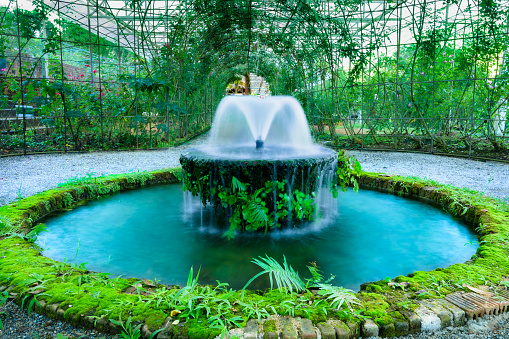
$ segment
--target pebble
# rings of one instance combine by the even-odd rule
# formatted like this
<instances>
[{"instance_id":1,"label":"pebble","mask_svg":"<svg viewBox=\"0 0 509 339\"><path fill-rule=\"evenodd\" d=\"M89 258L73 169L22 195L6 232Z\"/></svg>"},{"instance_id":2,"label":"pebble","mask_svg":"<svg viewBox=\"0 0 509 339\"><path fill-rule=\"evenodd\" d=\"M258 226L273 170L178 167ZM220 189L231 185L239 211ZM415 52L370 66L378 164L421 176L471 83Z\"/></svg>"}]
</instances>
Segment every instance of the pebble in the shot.
<instances>
[{"instance_id":1,"label":"pebble","mask_svg":"<svg viewBox=\"0 0 509 339\"><path fill-rule=\"evenodd\" d=\"M0 339L54 339L60 334L69 339L75 339L79 338L86 339L119 339L119 335L108 335L99 333L94 329L77 328L67 323L51 319L43 315L32 312L29 315L26 310L22 310L19 306L10 301L5 304L4 307L0 307L0 311L5 313L1 315L3 328L0 332Z\"/></svg>"},{"instance_id":2,"label":"pebble","mask_svg":"<svg viewBox=\"0 0 509 339\"><path fill-rule=\"evenodd\" d=\"M391 175L409 176L432 180L444 184L462 188L466 188L484 193L485 195L504 200L509 203L509 163L490 161L481 161L463 158L454 158L429 154L396 152L362 151L348 151L347 153L354 156L360 163L363 171L370 172L385 173Z\"/></svg>"}]
</instances>

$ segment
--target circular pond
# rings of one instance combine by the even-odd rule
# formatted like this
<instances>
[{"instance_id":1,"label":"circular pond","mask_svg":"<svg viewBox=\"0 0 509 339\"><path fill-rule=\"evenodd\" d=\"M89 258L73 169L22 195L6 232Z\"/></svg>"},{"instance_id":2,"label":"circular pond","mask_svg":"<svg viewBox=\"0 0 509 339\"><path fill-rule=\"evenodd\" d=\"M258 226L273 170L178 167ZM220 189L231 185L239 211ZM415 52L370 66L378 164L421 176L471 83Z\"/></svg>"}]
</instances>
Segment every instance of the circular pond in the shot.
<instances>
[{"instance_id":1,"label":"circular pond","mask_svg":"<svg viewBox=\"0 0 509 339\"><path fill-rule=\"evenodd\" d=\"M154 279L167 284L185 284L191 267L201 268L199 283L215 285L217 280L229 283L232 288L242 288L249 279L262 270L251 262L252 258L268 255L282 263L284 254L289 264L304 278L311 278L306 265L315 261L326 277L336 275L333 284L357 290L361 283L408 274L417 270L430 270L468 260L476 251L476 237L467 224L436 207L417 201L367 190L340 192L337 202L339 211L333 219L315 223L298 229L288 229L267 234L239 234L231 242L221 237L223 230L216 226L225 222L213 216L212 210L184 204L181 184L151 187L120 193L92 201L85 205L46 220L48 232L40 235L38 244L44 248L44 255L56 260L87 264L87 269L131 277ZM249 289L268 287L268 279L258 278Z\"/></svg>"}]
</instances>

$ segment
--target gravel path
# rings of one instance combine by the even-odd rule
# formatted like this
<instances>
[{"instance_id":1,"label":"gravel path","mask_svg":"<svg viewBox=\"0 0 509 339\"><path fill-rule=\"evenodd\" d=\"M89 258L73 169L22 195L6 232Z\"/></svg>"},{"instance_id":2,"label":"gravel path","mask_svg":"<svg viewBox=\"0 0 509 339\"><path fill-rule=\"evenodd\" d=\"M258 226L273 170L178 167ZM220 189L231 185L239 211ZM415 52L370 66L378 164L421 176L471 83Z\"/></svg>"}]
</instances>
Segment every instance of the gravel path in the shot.
<instances>
[{"instance_id":1,"label":"gravel path","mask_svg":"<svg viewBox=\"0 0 509 339\"><path fill-rule=\"evenodd\" d=\"M179 166L179 154L184 150L204 143L206 137L200 137L182 146L170 149L150 151L101 152L92 153L52 154L0 158L0 205L15 201L20 195L24 197L52 188L72 177L89 175L93 176L169 168ZM360 161L364 171L420 177L459 187L464 187L483 192L487 195L509 201L509 164L493 162L483 162L465 159L449 158L424 154L390 152L350 151L349 155L353 155ZM3 316L4 330L0 331L0 339L45 338L56 338L57 332L71 337L96 338L115 338L84 329L76 329L69 325L33 313L29 315L14 304L9 304L3 311L7 312L7 317ZM509 338L509 315L504 314L489 320L478 321L461 328L452 328L433 333L423 333L407 336L406 339L454 339Z\"/></svg>"},{"instance_id":2,"label":"gravel path","mask_svg":"<svg viewBox=\"0 0 509 339\"><path fill-rule=\"evenodd\" d=\"M416 176L422 178L427 178L445 184L449 184L458 187L464 187L483 192L487 195L509 201L509 164L500 162L490 161L485 162L460 158L452 158L427 154L423 154L396 152L351 151L347 154L354 155L361 163L363 171L376 172L406 176Z\"/></svg>"},{"instance_id":3,"label":"gravel path","mask_svg":"<svg viewBox=\"0 0 509 339\"><path fill-rule=\"evenodd\" d=\"M76 328L67 323L48 318L45 316L32 312L28 315L28 313L10 301L3 310L6 314L2 318L4 329L0 331L0 339L55 339L59 333L69 339L73 338L92 339L98 338L105 339L118 339L120 336L112 336L103 334L93 330Z\"/></svg>"},{"instance_id":4,"label":"gravel path","mask_svg":"<svg viewBox=\"0 0 509 339\"><path fill-rule=\"evenodd\" d=\"M78 176L97 176L124 173L135 171L142 171L169 168L180 166L179 159L181 152L188 148L197 146L203 143L206 138L202 136L176 148L146 151L119 151L84 153L62 153L6 157L0 158L0 206L16 200L19 195L25 197L56 187L59 183L63 183L70 178Z\"/></svg>"},{"instance_id":5,"label":"gravel path","mask_svg":"<svg viewBox=\"0 0 509 339\"><path fill-rule=\"evenodd\" d=\"M204 143L206 137L200 137L182 146L169 149L145 151L102 152L88 153L52 154L6 157L0 158L0 206L14 201L20 196L25 197L54 187L72 177L90 175L94 176L168 168L179 166L180 153L187 148L194 147ZM445 184L449 184L459 187L467 187L501 199L509 199L509 164L490 161L484 162L458 158L450 158L425 154L394 152L352 151L348 153L355 156L361 162L363 170L371 172L379 172L432 179Z\"/></svg>"}]
</instances>

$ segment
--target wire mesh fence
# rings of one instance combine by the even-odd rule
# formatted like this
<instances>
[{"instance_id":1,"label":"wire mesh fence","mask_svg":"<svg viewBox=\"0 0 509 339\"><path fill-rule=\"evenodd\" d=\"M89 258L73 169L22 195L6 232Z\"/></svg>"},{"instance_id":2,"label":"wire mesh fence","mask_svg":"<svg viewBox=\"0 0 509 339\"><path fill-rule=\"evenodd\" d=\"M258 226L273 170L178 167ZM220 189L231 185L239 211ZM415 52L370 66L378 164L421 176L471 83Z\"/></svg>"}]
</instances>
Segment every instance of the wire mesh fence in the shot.
<instances>
[{"instance_id":1,"label":"wire mesh fence","mask_svg":"<svg viewBox=\"0 0 509 339\"><path fill-rule=\"evenodd\" d=\"M27 10L19 0L9 0L0 10L0 153L5 154L40 152L169 147L210 127L215 109L230 83L245 79L245 94L249 93L251 76L260 75L273 94L293 95L303 104L315 139L335 147L414 151L508 160L509 134L507 111L509 95L509 4L505 1L458 0L440 1L419 0L268 1L241 0L219 1L91 1L35 0Z\"/></svg>"}]
</instances>

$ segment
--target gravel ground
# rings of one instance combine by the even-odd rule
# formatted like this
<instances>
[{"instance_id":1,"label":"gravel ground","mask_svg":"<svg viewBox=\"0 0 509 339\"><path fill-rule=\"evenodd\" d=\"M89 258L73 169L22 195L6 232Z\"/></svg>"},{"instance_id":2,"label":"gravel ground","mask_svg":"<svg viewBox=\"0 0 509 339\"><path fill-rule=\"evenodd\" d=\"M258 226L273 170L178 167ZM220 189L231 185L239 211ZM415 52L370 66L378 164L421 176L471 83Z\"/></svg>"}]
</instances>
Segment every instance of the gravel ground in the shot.
<instances>
[{"instance_id":1,"label":"gravel ground","mask_svg":"<svg viewBox=\"0 0 509 339\"><path fill-rule=\"evenodd\" d=\"M206 137L200 137L182 146L171 149L148 151L100 152L92 153L50 154L0 158L0 206L14 201L20 196L25 197L54 187L70 178L77 176L114 174L174 167L178 166L180 153L184 150L204 143ZM459 187L464 187L483 192L487 195L509 201L509 164L493 162L484 162L465 159L450 158L425 154L389 152L350 151L349 155L354 155L360 162L365 171L420 177ZM9 304L3 310L8 314L3 316L4 330L0 331L0 339L44 338L55 338L58 332L70 337L97 338L116 338L109 336L101 335L94 331L74 328L70 325L33 313L29 316L15 304ZM405 337L409 339L454 339L509 338L509 315L504 314L487 320L476 321L460 328L449 328L433 333L422 333Z\"/></svg>"},{"instance_id":2,"label":"gravel ground","mask_svg":"<svg viewBox=\"0 0 509 339\"><path fill-rule=\"evenodd\" d=\"M57 338L58 333L69 339L73 338L92 339L98 338L111 339L118 339L118 336L105 335L93 330L76 328L71 325L64 322L54 320L32 312L28 315L26 311L21 310L16 304L9 302L3 310L7 314L2 317L4 325L4 329L0 331L0 339L52 339Z\"/></svg>"},{"instance_id":3,"label":"gravel ground","mask_svg":"<svg viewBox=\"0 0 509 339\"><path fill-rule=\"evenodd\" d=\"M0 158L0 206L16 200L19 196L26 197L55 187L60 183L66 182L69 178L79 176L96 176L116 174L137 171L153 170L180 166L179 159L182 150L202 144L206 138L202 136L176 148L146 151L124 151L81 153L62 153L6 157Z\"/></svg>"},{"instance_id":4,"label":"gravel ground","mask_svg":"<svg viewBox=\"0 0 509 339\"><path fill-rule=\"evenodd\" d=\"M24 156L4 157L0 158L0 206L14 201L20 196L25 197L54 187L72 177L90 175L94 176L168 168L179 166L180 153L187 148L194 147L204 143L206 137L200 137L182 146L170 149L146 151L102 152L86 153L48 154ZM458 158L450 158L425 154L394 152L352 151L348 153L354 155L360 162L364 171L422 177L459 187L467 187L501 199L509 199L509 164L490 161L484 162Z\"/></svg>"},{"instance_id":5,"label":"gravel ground","mask_svg":"<svg viewBox=\"0 0 509 339\"><path fill-rule=\"evenodd\" d=\"M355 156L361 164L364 171L385 173L390 174L395 174L403 176L415 176L430 179L445 184L449 184L458 187L464 187L483 192L487 195L509 201L509 164L500 162L490 161L485 162L460 158L452 158L427 154L396 152L350 151L349 154Z\"/></svg>"},{"instance_id":6,"label":"gravel ground","mask_svg":"<svg viewBox=\"0 0 509 339\"><path fill-rule=\"evenodd\" d=\"M509 313L505 313L498 316L486 317L483 319L476 321L469 321L466 326L460 327L448 327L442 330L431 333L432 332L422 332L418 334L410 335L398 338L400 339L505 339L509 338Z\"/></svg>"}]
</instances>

